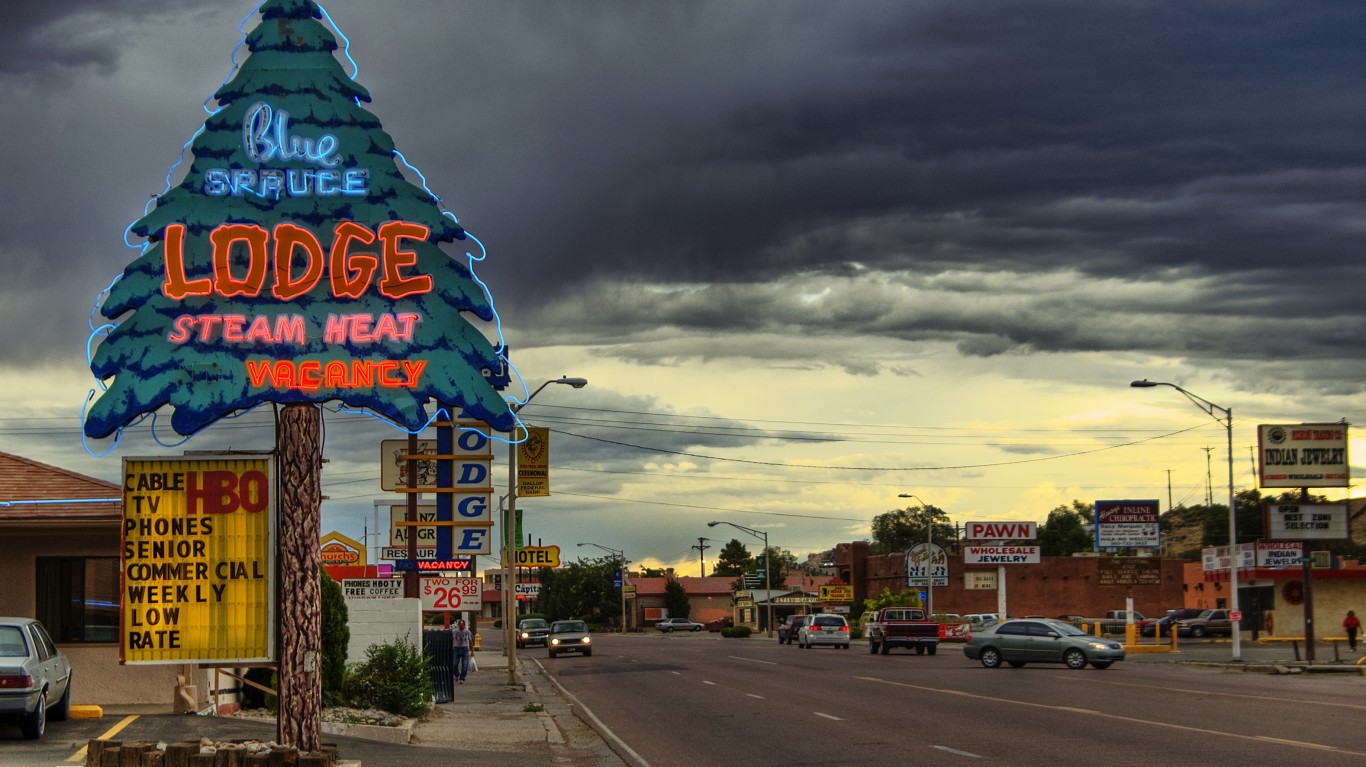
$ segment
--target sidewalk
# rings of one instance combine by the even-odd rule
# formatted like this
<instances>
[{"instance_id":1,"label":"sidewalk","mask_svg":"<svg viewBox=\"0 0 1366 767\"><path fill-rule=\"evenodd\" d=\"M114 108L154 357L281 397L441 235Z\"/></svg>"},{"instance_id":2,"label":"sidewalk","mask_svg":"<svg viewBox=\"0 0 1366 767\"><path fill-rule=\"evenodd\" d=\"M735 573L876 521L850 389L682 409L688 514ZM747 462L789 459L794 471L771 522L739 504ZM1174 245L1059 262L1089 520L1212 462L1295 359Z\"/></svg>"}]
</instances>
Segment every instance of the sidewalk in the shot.
<instances>
[{"instance_id":1,"label":"sidewalk","mask_svg":"<svg viewBox=\"0 0 1366 767\"><path fill-rule=\"evenodd\" d=\"M535 658L519 654L516 676L518 684L508 685L507 658L498 651L478 651L473 654L479 670L468 674L465 684L455 686L452 702L435 705L427 717L413 725L409 742L414 745L456 749L515 753L535 763L573 764L582 767L623 767L626 763L612 749L604 738L584 719L589 717L572 699L566 698L548 676Z\"/></svg>"},{"instance_id":2,"label":"sidewalk","mask_svg":"<svg viewBox=\"0 0 1366 767\"><path fill-rule=\"evenodd\" d=\"M1312 665L1305 661L1305 648L1302 642L1296 647L1286 642L1260 642L1252 640L1246 631L1241 637L1239 662L1233 661L1232 639L1179 639L1177 652L1128 652L1126 660L1133 662L1178 663L1220 666L1233 670L1262 673L1343 673L1366 674L1366 660L1357 665L1366 655L1366 647L1359 646L1357 652L1349 651L1344 644L1338 648L1336 659L1332 643L1321 641L1315 643L1315 660ZM1140 646L1153 646L1151 639Z\"/></svg>"}]
</instances>

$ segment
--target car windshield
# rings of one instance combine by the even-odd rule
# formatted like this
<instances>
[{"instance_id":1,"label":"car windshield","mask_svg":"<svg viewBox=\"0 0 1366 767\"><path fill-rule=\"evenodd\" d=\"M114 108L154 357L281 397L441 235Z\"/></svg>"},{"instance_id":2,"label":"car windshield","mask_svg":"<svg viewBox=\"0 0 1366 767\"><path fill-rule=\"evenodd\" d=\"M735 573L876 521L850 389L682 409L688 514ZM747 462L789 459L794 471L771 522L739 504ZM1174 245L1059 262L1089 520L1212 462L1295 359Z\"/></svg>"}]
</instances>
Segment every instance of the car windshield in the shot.
<instances>
[{"instance_id":1,"label":"car windshield","mask_svg":"<svg viewBox=\"0 0 1366 767\"><path fill-rule=\"evenodd\" d=\"M587 633L587 628L585 622L581 621L565 621L552 624L551 629L552 633Z\"/></svg>"},{"instance_id":2,"label":"car windshield","mask_svg":"<svg viewBox=\"0 0 1366 767\"><path fill-rule=\"evenodd\" d=\"M1061 636L1084 636L1089 633L1075 626L1067 623L1055 622L1050 622L1046 624L1049 628L1057 631Z\"/></svg>"},{"instance_id":3,"label":"car windshield","mask_svg":"<svg viewBox=\"0 0 1366 767\"><path fill-rule=\"evenodd\" d=\"M1211 610L1205 610L1195 617L1202 619L1207 619L1213 617L1215 611Z\"/></svg>"},{"instance_id":4,"label":"car windshield","mask_svg":"<svg viewBox=\"0 0 1366 767\"><path fill-rule=\"evenodd\" d=\"M814 625L819 626L840 626L845 625L844 619L836 617L831 617L821 616L814 619Z\"/></svg>"},{"instance_id":5,"label":"car windshield","mask_svg":"<svg viewBox=\"0 0 1366 767\"><path fill-rule=\"evenodd\" d=\"M539 619L528 619L521 622L521 627L525 629L539 629L546 628L548 624L545 620Z\"/></svg>"},{"instance_id":6,"label":"car windshield","mask_svg":"<svg viewBox=\"0 0 1366 767\"><path fill-rule=\"evenodd\" d=\"M27 656L26 644L19 627L15 626L0 626L0 656L11 657Z\"/></svg>"}]
</instances>

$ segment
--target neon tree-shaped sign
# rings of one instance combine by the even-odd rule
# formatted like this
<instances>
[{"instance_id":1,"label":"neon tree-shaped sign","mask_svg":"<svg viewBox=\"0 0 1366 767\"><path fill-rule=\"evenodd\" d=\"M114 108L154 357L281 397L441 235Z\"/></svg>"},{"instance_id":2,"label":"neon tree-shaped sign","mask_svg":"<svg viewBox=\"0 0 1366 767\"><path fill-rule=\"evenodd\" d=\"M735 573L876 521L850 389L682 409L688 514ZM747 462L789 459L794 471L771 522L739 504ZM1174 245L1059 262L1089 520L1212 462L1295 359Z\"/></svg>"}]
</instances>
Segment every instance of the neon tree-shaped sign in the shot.
<instances>
[{"instance_id":1,"label":"neon tree-shaped sign","mask_svg":"<svg viewBox=\"0 0 1366 767\"><path fill-rule=\"evenodd\" d=\"M439 407L452 406L500 431L512 431L517 419L484 372L508 368L506 359L470 318L497 323L490 294L473 272L475 256L453 260L439 246L468 236L430 191L407 181L392 140L364 105L371 97L335 59L336 38L321 21L324 14L312 0L265 0L258 9L262 20L244 39L251 53L215 94L219 105L188 145L195 158L178 185L168 189L128 231L147 240L141 253L107 291L99 310L111 323L95 329L91 368L98 380L112 382L86 413L85 434L100 439L166 404L173 406L172 429L186 436L225 416L262 404L335 401L374 413L412 432L426 427Z\"/></svg>"}]
</instances>

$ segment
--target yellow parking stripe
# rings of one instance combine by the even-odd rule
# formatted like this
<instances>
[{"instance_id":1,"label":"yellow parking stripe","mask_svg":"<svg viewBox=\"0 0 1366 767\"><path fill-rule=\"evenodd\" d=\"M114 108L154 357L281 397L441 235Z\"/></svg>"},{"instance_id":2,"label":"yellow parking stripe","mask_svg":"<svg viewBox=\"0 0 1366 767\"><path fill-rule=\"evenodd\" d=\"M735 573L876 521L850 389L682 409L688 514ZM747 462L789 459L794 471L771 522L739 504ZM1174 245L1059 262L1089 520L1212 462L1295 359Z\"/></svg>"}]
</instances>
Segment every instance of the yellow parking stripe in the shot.
<instances>
[{"instance_id":1,"label":"yellow parking stripe","mask_svg":"<svg viewBox=\"0 0 1366 767\"><path fill-rule=\"evenodd\" d=\"M98 740L109 740L132 723L139 716L130 714L95 739ZM83 763L89 746L84 746L65 760L68 762L74 762Z\"/></svg>"}]
</instances>

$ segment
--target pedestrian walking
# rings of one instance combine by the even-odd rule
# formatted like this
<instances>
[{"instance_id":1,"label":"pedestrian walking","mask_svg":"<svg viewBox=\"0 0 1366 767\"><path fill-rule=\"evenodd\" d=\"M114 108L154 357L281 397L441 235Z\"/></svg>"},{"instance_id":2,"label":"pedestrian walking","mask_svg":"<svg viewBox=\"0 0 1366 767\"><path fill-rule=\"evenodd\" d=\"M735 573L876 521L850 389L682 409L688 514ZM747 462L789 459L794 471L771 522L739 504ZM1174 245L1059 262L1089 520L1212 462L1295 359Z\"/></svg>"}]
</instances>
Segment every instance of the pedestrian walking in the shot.
<instances>
[{"instance_id":1,"label":"pedestrian walking","mask_svg":"<svg viewBox=\"0 0 1366 767\"><path fill-rule=\"evenodd\" d=\"M1349 610L1342 624L1345 629L1349 646L1349 650L1355 652L1357 644L1357 636L1360 630L1361 624L1354 611Z\"/></svg>"},{"instance_id":2,"label":"pedestrian walking","mask_svg":"<svg viewBox=\"0 0 1366 767\"><path fill-rule=\"evenodd\" d=\"M454 678L458 684L463 684L467 675L469 662L471 658L471 645L473 640L472 633L467 629L465 620L459 619L452 631L453 671Z\"/></svg>"}]
</instances>

